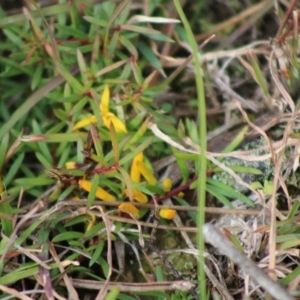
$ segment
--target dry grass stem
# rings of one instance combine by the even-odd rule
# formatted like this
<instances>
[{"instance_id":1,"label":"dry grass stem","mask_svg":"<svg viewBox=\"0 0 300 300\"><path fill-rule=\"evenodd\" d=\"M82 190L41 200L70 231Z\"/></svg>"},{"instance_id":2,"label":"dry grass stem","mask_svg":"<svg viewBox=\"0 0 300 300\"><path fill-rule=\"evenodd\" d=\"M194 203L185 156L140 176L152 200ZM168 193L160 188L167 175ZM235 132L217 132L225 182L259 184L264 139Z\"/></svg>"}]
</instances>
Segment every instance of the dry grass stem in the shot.
<instances>
[{"instance_id":1,"label":"dry grass stem","mask_svg":"<svg viewBox=\"0 0 300 300\"><path fill-rule=\"evenodd\" d=\"M211 224L206 224L203 229L203 233L207 242L211 244L218 249L225 255L242 269L245 273L249 275L261 286L271 295L276 299L280 300L284 299L289 300L295 299L278 283L272 280L259 268L247 257L243 254L222 234Z\"/></svg>"}]
</instances>

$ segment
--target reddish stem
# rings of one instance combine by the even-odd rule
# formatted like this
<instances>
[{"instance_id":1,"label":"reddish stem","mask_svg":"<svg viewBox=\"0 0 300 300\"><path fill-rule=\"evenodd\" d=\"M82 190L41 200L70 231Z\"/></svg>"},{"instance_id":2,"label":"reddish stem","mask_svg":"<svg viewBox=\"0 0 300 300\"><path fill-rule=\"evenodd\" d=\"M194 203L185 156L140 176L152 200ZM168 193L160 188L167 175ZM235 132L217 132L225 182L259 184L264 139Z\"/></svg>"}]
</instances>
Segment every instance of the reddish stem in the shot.
<instances>
[{"instance_id":1,"label":"reddish stem","mask_svg":"<svg viewBox=\"0 0 300 300\"><path fill-rule=\"evenodd\" d=\"M179 186L164 194L165 195L157 196L156 199L157 203L161 202L166 199L170 198L177 195L179 193L189 188L191 184L197 180L197 177L193 177L195 178L189 179L187 183ZM152 203L155 201L151 200L150 203Z\"/></svg>"}]
</instances>

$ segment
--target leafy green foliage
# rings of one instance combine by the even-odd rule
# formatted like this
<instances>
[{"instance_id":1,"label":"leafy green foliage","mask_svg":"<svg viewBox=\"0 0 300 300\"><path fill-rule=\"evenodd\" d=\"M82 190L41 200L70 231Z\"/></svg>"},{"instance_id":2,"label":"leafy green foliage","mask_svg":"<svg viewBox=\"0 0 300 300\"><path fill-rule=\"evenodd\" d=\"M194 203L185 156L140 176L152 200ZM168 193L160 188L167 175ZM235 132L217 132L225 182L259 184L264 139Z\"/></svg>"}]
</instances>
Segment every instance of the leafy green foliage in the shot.
<instances>
[{"instance_id":1,"label":"leafy green foliage","mask_svg":"<svg viewBox=\"0 0 300 300\"><path fill-rule=\"evenodd\" d=\"M124 273L116 271L117 252L114 248L115 242L123 242L135 256L117 267L128 269L133 281L137 268L147 275L135 245L150 239L150 234L136 224L155 227L160 215L156 208L167 199L176 200L180 205L188 208L191 204L190 190L198 188L199 212L176 213L200 227L203 222L206 192L227 207L232 207L232 200L239 199L248 206L253 206L252 200L235 186L211 176L224 175L223 171L206 158L206 105L201 67L205 68L198 59L199 49L193 31L200 21L187 21L179 3L160 0L146 1L142 7L130 1L61 1L46 7L33 4L34 9L24 8L21 14L8 14L0 7L0 25L2 32L0 50L0 211L2 236L0 242L0 284L32 286L32 278L39 278L48 271L43 288L56 287L65 298L69 292L66 277L87 281L93 279L105 284L106 280L110 282L121 280ZM157 299L192 299L191 293L183 291L142 291L125 294L118 288L111 288L105 299L131 299L151 297ZM192 76L192 89L194 94L181 99L200 113L181 120L170 90L175 93L189 91L190 77L189 71L178 79L185 68L196 67ZM279 224L277 242L283 250L296 247L299 228L288 223ZM268 85L256 56L250 54L250 65L244 62L263 92L264 98L269 96ZM255 179L265 174L258 166L230 164L227 159L219 159L234 172L246 174ZM223 153L233 151L242 142L247 129L245 128L224 148ZM205 294L203 263L199 263L200 276L193 274L192 281L201 280L201 293ZM157 281L168 280L157 265L155 274ZM290 211L289 218L295 218L299 205L295 202ZM260 187L267 195L273 187L266 181ZM287 284L299 274L296 268L283 283ZM163 182L168 176L172 177L169 190L164 189ZM120 210L119 206L124 203L131 204L135 209ZM180 58L187 50L194 53L184 61ZM198 243L200 251L205 248L201 235ZM232 235L231 239L241 249L239 241ZM127 262L133 260L139 266L132 266ZM194 3L194 7L199 10L202 4ZM167 227L169 221L158 220ZM197 90L193 91L195 77ZM174 10L169 12L166 5Z\"/></svg>"}]
</instances>

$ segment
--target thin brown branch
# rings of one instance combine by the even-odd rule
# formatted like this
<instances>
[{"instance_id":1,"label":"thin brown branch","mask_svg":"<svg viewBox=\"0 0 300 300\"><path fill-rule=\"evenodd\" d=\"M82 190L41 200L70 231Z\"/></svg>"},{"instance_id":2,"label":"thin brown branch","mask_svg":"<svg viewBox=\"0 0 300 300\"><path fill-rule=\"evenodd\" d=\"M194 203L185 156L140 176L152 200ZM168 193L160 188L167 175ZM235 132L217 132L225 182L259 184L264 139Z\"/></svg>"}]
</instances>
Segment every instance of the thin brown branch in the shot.
<instances>
[{"instance_id":1,"label":"thin brown branch","mask_svg":"<svg viewBox=\"0 0 300 300\"><path fill-rule=\"evenodd\" d=\"M151 291L172 290L189 291L196 286L190 281L181 280L177 281L167 282L166 281L151 283L141 283L119 282L110 282L108 285L108 290L115 288L122 292L142 292ZM73 278L72 281L75 288L79 288L91 290L98 290L102 289L105 283L97 280L86 280ZM61 284L64 285L63 281Z\"/></svg>"},{"instance_id":2,"label":"thin brown branch","mask_svg":"<svg viewBox=\"0 0 300 300\"><path fill-rule=\"evenodd\" d=\"M211 224L205 224L203 228L203 234L207 243L209 243L220 250L221 253L225 255L241 268L243 271L249 275L261 286L271 295L276 299L281 300L283 299L288 300L293 300L294 298L278 283L272 280L259 268L245 255L241 252L233 245L231 241Z\"/></svg>"}]
</instances>

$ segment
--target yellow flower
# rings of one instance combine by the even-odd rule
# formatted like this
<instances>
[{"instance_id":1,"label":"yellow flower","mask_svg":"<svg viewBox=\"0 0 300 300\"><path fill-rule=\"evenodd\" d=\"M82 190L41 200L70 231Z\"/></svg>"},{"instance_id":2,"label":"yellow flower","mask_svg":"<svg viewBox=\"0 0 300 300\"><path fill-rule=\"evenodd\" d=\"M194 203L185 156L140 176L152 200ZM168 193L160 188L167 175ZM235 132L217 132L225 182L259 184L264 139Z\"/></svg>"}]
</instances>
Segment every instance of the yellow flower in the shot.
<instances>
[{"instance_id":1,"label":"yellow flower","mask_svg":"<svg viewBox=\"0 0 300 300\"><path fill-rule=\"evenodd\" d=\"M138 202L144 204L148 202L148 199L146 195L139 190L134 188L133 191L133 198ZM128 198L129 194L128 189L125 189L125 193Z\"/></svg>"},{"instance_id":2,"label":"yellow flower","mask_svg":"<svg viewBox=\"0 0 300 300\"><path fill-rule=\"evenodd\" d=\"M171 190L172 186L172 180L169 178L165 178L162 183L163 190L166 192L169 192Z\"/></svg>"},{"instance_id":3,"label":"yellow flower","mask_svg":"<svg viewBox=\"0 0 300 300\"><path fill-rule=\"evenodd\" d=\"M110 124L112 123L117 133L118 132L127 132L127 130L124 124L116 115L109 111L109 107L110 93L108 85L106 84L103 91L100 104L99 107L104 126L105 126L110 129ZM81 128L86 126L92 123L97 123L97 119L94 115L92 116L84 119L75 124L73 128L73 130Z\"/></svg>"},{"instance_id":4,"label":"yellow flower","mask_svg":"<svg viewBox=\"0 0 300 300\"><path fill-rule=\"evenodd\" d=\"M122 203L122 204L118 206L118 209L123 212L132 214L137 217L138 217L139 210L132 204L130 203Z\"/></svg>"},{"instance_id":5,"label":"yellow flower","mask_svg":"<svg viewBox=\"0 0 300 300\"><path fill-rule=\"evenodd\" d=\"M157 181L152 172L143 162L138 162L137 164L139 168L140 172L149 184L154 185L156 185Z\"/></svg>"},{"instance_id":6,"label":"yellow flower","mask_svg":"<svg viewBox=\"0 0 300 300\"><path fill-rule=\"evenodd\" d=\"M133 181L139 183L141 180L141 175L140 170L138 164L138 163L143 161L143 153L141 152L133 158L133 160L131 168L130 176L132 180Z\"/></svg>"},{"instance_id":7,"label":"yellow flower","mask_svg":"<svg viewBox=\"0 0 300 300\"><path fill-rule=\"evenodd\" d=\"M76 162L75 162L69 161L71 162L66 162L65 165L66 169L70 169L68 170L72 169L76 169Z\"/></svg>"},{"instance_id":8,"label":"yellow flower","mask_svg":"<svg viewBox=\"0 0 300 300\"><path fill-rule=\"evenodd\" d=\"M97 187L96 196L98 199L109 202L113 202L116 201L116 197L110 194L100 187ZM90 181L84 180L79 180L78 183L80 187L88 192L90 192L92 187L92 183Z\"/></svg>"},{"instance_id":9,"label":"yellow flower","mask_svg":"<svg viewBox=\"0 0 300 300\"><path fill-rule=\"evenodd\" d=\"M93 115L93 116L86 118L82 120L75 124L75 127L74 125L73 130L75 130L86 126L91 124L92 123L97 123L97 119L96 116Z\"/></svg>"},{"instance_id":10,"label":"yellow flower","mask_svg":"<svg viewBox=\"0 0 300 300\"><path fill-rule=\"evenodd\" d=\"M157 181L152 172L143 161L144 157L142 152L141 152L135 156L132 163L131 167L130 176L132 181L138 183L142 182L141 181L141 176L143 176L149 184L154 185L158 182ZM140 203L147 203L148 199L146 195L139 190L134 188L133 189L133 198ZM128 189L127 190L126 188L125 193L128 197L129 194Z\"/></svg>"},{"instance_id":11,"label":"yellow flower","mask_svg":"<svg viewBox=\"0 0 300 300\"><path fill-rule=\"evenodd\" d=\"M152 185L156 185L157 181L152 172L146 165L143 161L143 154L142 152L140 153L134 157L132 164L130 176L131 176L132 181L139 183L141 180L141 175L145 178L148 183Z\"/></svg>"},{"instance_id":12,"label":"yellow flower","mask_svg":"<svg viewBox=\"0 0 300 300\"><path fill-rule=\"evenodd\" d=\"M101 114L105 114L104 115L108 113L109 111L109 107L110 93L109 89L107 84L106 84L103 91L101 99L100 108Z\"/></svg>"},{"instance_id":13,"label":"yellow flower","mask_svg":"<svg viewBox=\"0 0 300 300\"><path fill-rule=\"evenodd\" d=\"M166 208L162 208L164 209L160 209L159 214L159 216L165 219L171 220L175 217L176 213L176 211L172 209Z\"/></svg>"},{"instance_id":14,"label":"yellow flower","mask_svg":"<svg viewBox=\"0 0 300 300\"><path fill-rule=\"evenodd\" d=\"M126 133L127 131L125 126L123 123L117 116L110 112L109 112L105 115L102 114L103 124L108 128L110 128L110 124L112 123L117 133L118 132L122 132Z\"/></svg>"}]
</instances>

